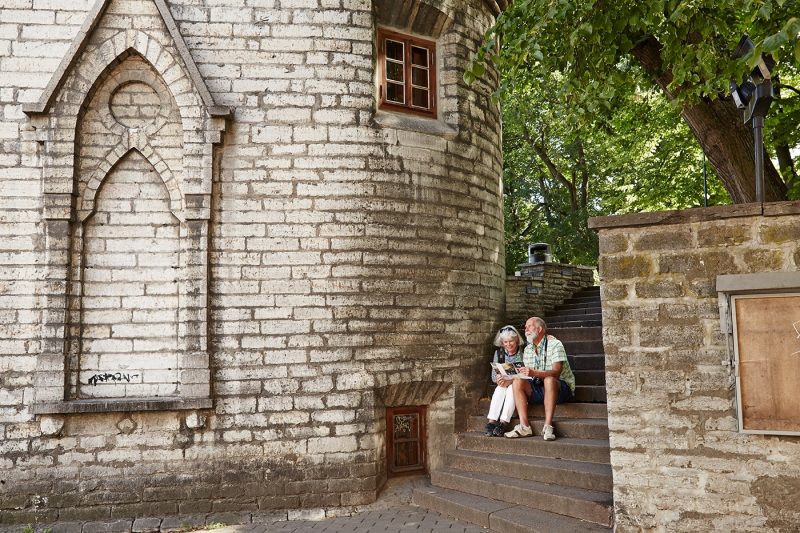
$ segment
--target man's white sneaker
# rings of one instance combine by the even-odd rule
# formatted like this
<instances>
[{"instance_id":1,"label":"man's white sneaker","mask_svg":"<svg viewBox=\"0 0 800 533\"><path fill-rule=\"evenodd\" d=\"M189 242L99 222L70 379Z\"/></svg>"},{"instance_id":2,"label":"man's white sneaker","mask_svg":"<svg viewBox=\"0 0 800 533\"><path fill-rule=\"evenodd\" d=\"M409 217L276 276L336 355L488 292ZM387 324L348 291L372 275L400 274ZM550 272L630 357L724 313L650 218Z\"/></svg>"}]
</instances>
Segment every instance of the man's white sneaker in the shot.
<instances>
[{"instance_id":1,"label":"man's white sneaker","mask_svg":"<svg viewBox=\"0 0 800 533\"><path fill-rule=\"evenodd\" d=\"M554 427L551 425L545 425L544 424L542 433L544 441L552 441L556 439L556 437L554 433Z\"/></svg>"},{"instance_id":2,"label":"man's white sneaker","mask_svg":"<svg viewBox=\"0 0 800 533\"><path fill-rule=\"evenodd\" d=\"M513 438L526 437L533 435L532 428L529 426L524 426L520 424L517 424L512 431L505 433L505 437L509 438Z\"/></svg>"}]
</instances>

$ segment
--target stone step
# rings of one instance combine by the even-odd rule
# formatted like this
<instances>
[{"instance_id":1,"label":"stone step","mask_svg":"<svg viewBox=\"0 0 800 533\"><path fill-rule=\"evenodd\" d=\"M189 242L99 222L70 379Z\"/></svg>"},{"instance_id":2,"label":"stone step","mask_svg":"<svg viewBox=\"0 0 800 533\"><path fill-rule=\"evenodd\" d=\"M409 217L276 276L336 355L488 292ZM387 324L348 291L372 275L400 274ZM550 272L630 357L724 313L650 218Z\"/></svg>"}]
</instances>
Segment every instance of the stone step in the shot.
<instances>
[{"instance_id":1,"label":"stone step","mask_svg":"<svg viewBox=\"0 0 800 533\"><path fill-rule=\"evenodd\" d=\"M559 307L548 312L544 319L548 324L550 320L565 316L575 316L597 314L601 313L600 306L596 307L583 307L575 309L563 309Z\"/></svg>"},{"instance_id":2,"label":"stone step","mask_svg":"<svg viewBox=\"0 0 800 533\"><path fill-rule=\"evenodd\" d=\"M554 336L563 342L571 341L602 340L602 327L573 327L563 328L549 327L548 325L548 333Z\"/></svg>"},{"instance_id":3,"label":"stone step","mask_svg":"<svg viewBox=\"0 0 800 533\"><path fill-rule=\"evenodd\" d=\"M605 378L605 369L596 369L592 370L578 369L572 368L576 379L576 383L580 383L583 386L589 386L600 385L605 386L606 383Z\"/></svg>"},{"instance_id":4,"label":"stone step","mask_svg":"<svg viewBox=\"0 0 800 533\"><path fill-rule=\"evenodd\" d=\"M576 385L575 392L572 401L578 402L603 403L607 403L607 397L605 385Z\"/></svg>"},{"instance_id":5,"label":"stone step","mask_svg":"<svg viewBox=\"0 0 800 533\"><path fill-rule=\"evenodd\" d=\"M572 401L558 405L556 409L556 419L562 419L575 418L579 419L592 418L607 419L607 406L603 404ZM479 402L476 408L477 409L476 416L485 416L489 409L490 401L488 398L482 398ZM529 416L534 419L544 417L543 405L530 405L528 409Z\"/></svg>"},{"instance_id":6,"label":"stone step","mask_svg":"<svg viewBox=\"0 0 800 533\"><path fill-rule=\"evenodd\" d=\"M605 370L605 358L604 354L582 354L578 355L568 355L568 360L573 371L578 370Z\"/></svg>"},{"instance_id":7,"label":"stone step","mask_svg":"<svg viewBox=\"0 0 800 533\"><path fill-rule=\"evenodd\" d=\"M579 461L598 463L610 463L609 439L582 439L565 437L551 441L544 441L536 431L531 437L515 438L486 437L483 432L464 432L457 435L457 448L466 450L556 458Z\"/></svg>"},{"instance_id":8,"label":"stone step","mask_svg":"<svg viewBox=\"0 0 800 533\"><path fill-rule=\"evenodd\" d=\"M570 310L579 310L588 309L597 310L601 309L601 303L599 299L595 300L585 301L574 301L574 299L570 299L555 308L555 311Z\"/></svg>"},{"instance_id":9,"label":"stone step","mask_svg":"<svg viewBox=\"0 0 800 533\"><path fill-rule=\"evenodd\" d=\"M557 513L605 526L611 526L612 506L612 495L607 492L592 491L543 483L537 481L516 479L510 477L445 468L431 473L431 484L436 486L533 508L552 513Z\"/></svg>"},{"instance_id":10,"label":"stone step","mask_svg":"<svg viewBox=\"0 0 800 533\"><path fill-rule=\"evenodd\" d=\"M555 432L558 437L567 437L585 439L608 439L608 428L607 421L601 418L567 418L554 416L554 424ZM475 415L470 417L467 429L471 431L484 432L488 420L485 415ZM529 421L534 429L535 435L540 435L543 424L543 419L530 417ZM518 423L518 417L514 416L510 424L509 429ZM556 415L560 414L559 410L561 406L556 409Z\"/></svg>"},{"instance_id":11,"label":"stone step","mask_svg":"<svg viewBox=\"0 0 800 533\"><path fill-rule=\"evenodd\" d=\"M576 295L567 299L564 303L568 304L579 303L590 303L601 302L600 294L598 293L594 294L590 293L576 293Z\"/></svg>"},{"instance_id":12,"label":"stone step","mask_svg":"<svg viewBox=\"0 0 800 533\"><path fill-rule=\"evenodd\" d=\"M580 419L587 418L600 418L607 422L607 407L605 404L593 403L585 403L574 401L558 405L556 409L556 419L571 418L576 418ZM535 419L544 417L544 409L542 405L531 405L528 410L529 416ZM486 411L488 413L488 402Z\"/></svg>"},{"instance_id":13,"label":"stone step","mask_svg":"<svg viewBox=\"0 0 800 533\"><path fill-rule=\"evenodd\" d=\"M552 319L546 321L548 329L553 328L564 328L597 327L602 326L602 315L586 315L584 318L576 319L573 317L560 317L556 320Z\"/></svg>"},{"instance_id":14,"label":"stone step","mask_svg":"<svg viewBox=\"0 0 800 533\"><path fill-rule=\"evenodd\" d=\"M498 512L493 515L491 524L492 530L504 533L541 533L612 532L612 528L565 516L520 506L516 506Z\"/></svg>"},{"instance_id":15,"label":"stone step","mask_svg":"<svg viewBox=\"0 0 800 533\"><path fill-rule=\"evenodd\" d=\"M564 533L587 532L606 532L612 530L603 526L561 515L510 504L487 498L439 487L428 486L416 488L412 493L413 504L498 532L509 533Z\"/></svg>"},{"instance_id":16,"label":"stone step","mask_svg":"<svg viewBox=\"0 0 800 533\"><path fill-rule=\"evenodd\" d=\"M481 452L466 450L448 450L446 457L447 466L454 469L492 474L522 479L534 480L550 484L557 484L590 490L605 492L611 492L613 487L612 480L612 472L610 464L580 462L557 459Z\"/></svg>"},{"instance_id":17,"label":"stone step","mask_svg":"<svg viewBox=\"0 0 800 533\"><path fill-rule=\"evenodd\" d=\"M600 285L593 285L589 287L585 287L579 291L578 290L579 293L584 292L593 292L599 294L600 294Z\"/></svg>"},{"instance_id":18,"label":"stone step","mask_svg":"<svg viewBox=\"0 0 800 533\"><path fill-rule=\"evenodd\" d=\"M603 353L604 349L602 340L587 340L583 341L562 341L565 349L568 354L592 354Z\"/></svg>"}]
</instances>

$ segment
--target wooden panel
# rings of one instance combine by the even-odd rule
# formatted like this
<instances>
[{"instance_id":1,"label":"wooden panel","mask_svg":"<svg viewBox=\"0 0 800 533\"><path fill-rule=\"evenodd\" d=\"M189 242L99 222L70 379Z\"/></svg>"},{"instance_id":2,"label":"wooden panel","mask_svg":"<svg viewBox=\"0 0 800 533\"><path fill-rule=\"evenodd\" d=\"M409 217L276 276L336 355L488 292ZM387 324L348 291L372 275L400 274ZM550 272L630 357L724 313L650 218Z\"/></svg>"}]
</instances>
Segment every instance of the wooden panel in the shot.
<instances>
[{"instance_id":1,"label":"wooden panel","mask_svg":"<svg viewBox=\"0 0 800 533\"><path fill-rule=\"evenodd\" d=\"M796 394L800 381L800 293L778 295L740 296L734 297L736 337L739 366L739 375L742 430L788 432L800 432L800 395Z\"/></svg>"},{"instance_id":2,"label":"wooden panel","mask_svg":"<svg viewBox=\"0 0 800 533\"><path fill-rule=\"evenodd\" d=\"M387 454L388 468L390 477L396 475L424 471L426 467L426 406L414 406L412 407L398 407L386 409L387 432Z\"/></svg>"}]
</instances>

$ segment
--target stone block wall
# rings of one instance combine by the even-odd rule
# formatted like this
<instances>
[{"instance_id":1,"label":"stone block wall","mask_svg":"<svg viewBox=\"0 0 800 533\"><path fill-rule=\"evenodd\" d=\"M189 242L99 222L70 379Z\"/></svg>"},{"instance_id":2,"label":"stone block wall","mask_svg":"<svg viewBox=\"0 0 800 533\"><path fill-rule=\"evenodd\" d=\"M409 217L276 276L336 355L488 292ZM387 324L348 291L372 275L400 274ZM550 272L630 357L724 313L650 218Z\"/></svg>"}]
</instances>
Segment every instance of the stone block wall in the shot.
<instances>
[{"instance_id":1,"label":"stone block wall","mask_svg":"<svg viewBox=\"0 0 800 533\"><path fill-rule=\"evenodd\" d=\"M754 204L592 219L591 225L599 231L601 288L609 423L617 531L794 531L800 521L800 437L745 434L737 431L735 380L720 319L716 279L718 275L769 272L796 272L800 266L800 203Z\"/></svg>"},{"instance_id":2,"label":"stone block wall","mask_svg":"<svg viewBox=\"0 0 800 533\"><path fill-rule=\"evenodd\" d=\"M497 12L498 2L441 0L399 1L400 12L369 0L195 1L183 0L0 0L0 341L0 524L203 513L231 521L230 514L357 505L373 501L386 475L384 407L428 404L432 468L480 392L489 345L502 313L504 281L498 109L489 101L496 75L467 87L461 73ZM435 120L376 111L375 29L378 24L437 40L439 118Z\"/></svg>"},{"instance_id":3,"label":"stone block wall","mask_svg":"<svg viewBox=\"0 0 800 533\"><path fill-rule=\"evenodd\" d=\"M519 275L506 277L506 323L517 326L522 325L526 319L532 316L543 316L549 311L563 302L581 289L595 285L595 267L555 263L519 264Z\"/></svg>"}]
</instances>

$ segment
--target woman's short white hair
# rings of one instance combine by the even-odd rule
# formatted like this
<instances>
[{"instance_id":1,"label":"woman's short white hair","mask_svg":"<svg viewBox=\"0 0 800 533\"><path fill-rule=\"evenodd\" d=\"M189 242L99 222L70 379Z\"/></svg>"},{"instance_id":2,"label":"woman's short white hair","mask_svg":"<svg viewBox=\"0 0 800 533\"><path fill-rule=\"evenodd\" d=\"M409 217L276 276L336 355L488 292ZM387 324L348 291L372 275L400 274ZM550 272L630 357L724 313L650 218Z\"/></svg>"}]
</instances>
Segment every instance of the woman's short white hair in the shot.
<instances>
[{"instance_id":1,"label":"woman's short white hair","mask_svg":"<svg viewBox=\"0 0 800 533\"><path fill-rule=\"evenodd\" d=\"M522 348L525 344L525 340L519 333L516 328L510 325L506 325L501 328L497 333L494 340L494 346L501 347L503 342L516 338L519 342L519 347Z\"/></svg>"}]
</instances>

